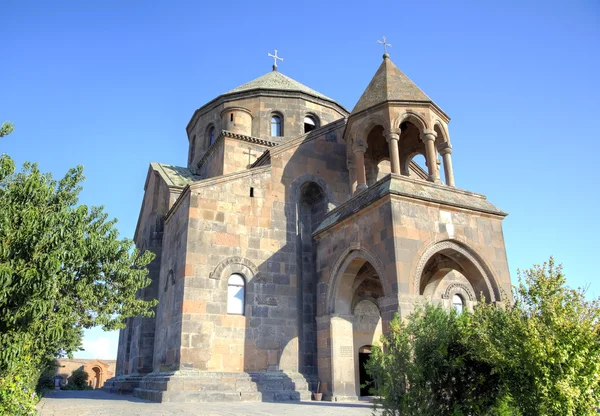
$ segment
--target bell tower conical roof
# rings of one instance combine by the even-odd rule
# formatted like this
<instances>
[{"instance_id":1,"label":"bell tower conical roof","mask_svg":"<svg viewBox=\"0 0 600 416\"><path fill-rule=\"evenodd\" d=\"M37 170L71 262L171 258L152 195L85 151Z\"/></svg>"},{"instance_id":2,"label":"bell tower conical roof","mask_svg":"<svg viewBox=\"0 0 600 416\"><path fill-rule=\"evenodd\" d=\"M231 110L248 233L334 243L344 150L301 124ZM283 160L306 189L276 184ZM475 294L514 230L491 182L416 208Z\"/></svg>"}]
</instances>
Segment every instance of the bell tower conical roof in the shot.
<instances>
[{"instance_id":1,"label":"bell tower conical roof","mask_svg":"<svg viewBox=\"0 0 600 416\"><path fill-rule=\"evenodd\" d=\"M394 64L387 53L383 55L383 61L352 111L353 114L375 106L384 102L393 101L416 102L433 102L427 95Z\"/></svg>"}]
</instances>

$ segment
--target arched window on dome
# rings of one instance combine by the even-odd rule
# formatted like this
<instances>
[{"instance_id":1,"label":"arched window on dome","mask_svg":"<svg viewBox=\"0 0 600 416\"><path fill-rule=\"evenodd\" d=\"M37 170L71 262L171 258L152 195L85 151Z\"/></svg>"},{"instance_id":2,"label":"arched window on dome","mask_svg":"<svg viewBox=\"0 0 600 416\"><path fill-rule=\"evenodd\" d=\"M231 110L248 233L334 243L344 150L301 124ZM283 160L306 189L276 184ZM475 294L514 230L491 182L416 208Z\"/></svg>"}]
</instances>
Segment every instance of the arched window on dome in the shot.
<instances>
[{"instance_id":1,"label":"arched window on dome","mask_svg":"<svg viewBox=\"0 0 600 416\"><path fill-rule=\"evenodd\" d=\"M215 139L215 127L211 125L208 130L207 136L208 135L209 146L210 146L214 143Z\"/></svg>"},{"instance_id":2,"label":"arched window on dome","mask_svg":"<svg viewBox=\"0 0 600 416\"><path fill-rule=\"evenodd\" d=\"M463 312L464 307L464 303L462 298L460 295L456 294L454 294L452 298L453 302L453 307L455 311L459 314Z\"/></svg>"},{"instance_id":3,"label":"arched window on dome","mask_svg":"<svg viewBox=\"0 0 600 416\"><path fill-rule=\"evenodd\" d=\"M313 115L306 115L304 118L304 133L307 133L319 127L319 123L317 117Z\"/></svg>"},{"instance_id":4,"label":"arched window on dome","mask_svg":"<svg viewBox=\"0 0 600 416\"><path fill-rule=\"evenodd\" d=\"M245 281L243 276L236 273L231 275L228 281L228 288L227 311L228 314L233 314L244 315L245 295Z\"/></svg>"},{"instance_id":5,"label":"arched window on dome","mask_svg":"<svg viewBox=\"0 0 600 416\"><path fill-rule=\"evenodd\" d=\"M279 137L283 135L282 123L283 119L281 115L277 114L273 114L271 117L271 136L274 137Z\"/></svg>"}]
</instances>

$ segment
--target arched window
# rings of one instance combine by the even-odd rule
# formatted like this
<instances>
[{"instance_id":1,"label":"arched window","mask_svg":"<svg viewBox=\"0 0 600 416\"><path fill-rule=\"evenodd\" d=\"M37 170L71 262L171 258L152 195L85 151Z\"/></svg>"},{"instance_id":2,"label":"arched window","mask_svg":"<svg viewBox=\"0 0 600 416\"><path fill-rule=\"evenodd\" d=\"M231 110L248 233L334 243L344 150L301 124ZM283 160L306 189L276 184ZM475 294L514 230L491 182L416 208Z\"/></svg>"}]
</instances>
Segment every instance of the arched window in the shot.
<instances>
[{"instance_id":1,"label":"arched window","mask_svg":"<svg viewBox=\"0 0 600 416\"><path fill-rule=\"evenodd\" d=\"M208 131L209 145L210 146L214 143L215 139L215 128L214 126L210 126Z\"/></svg>"},{"instance_id":2,"label":"arched window","mask_svg":"<svg viewBox=\"0 0 600 416\"><path fill-rule=\"evenodd\" d=\"M227 312L229 314L235 314L244 315L245 293L245 282L243 276L239 274L232 274L228 281L228 289Z\"/></svg>"},{"instance_id":3,"label":"arched window","mask_svg":"<svg viewBox=\"0 0 600 416\"><path fill-rule=\"evenodd\" d=\"M462 297L457 294L454 294L452 300L453 298L453 307L455 311L459 314L463 312L464 307L464 303Z\"/></svg>"},{"instance_id":4,"label":"arched window","mask_svg":"<svg viewBox=\"0 0 600 416\"><path fill-rule=\"evenodd\" d=\"M282 136L282 117L279 115L272 115L271 120L271 136L276 137Z\"/></svg>"},{"instance_id":5,"label":"arched window","mask_svg":"<svg viewBox=\"0 0 600 416\"><path fill-rule=\"evenodd\" d=\"M318 121L315 116L309 115L308 115L304 117L304 133L307 133L319 127L318 125Z\"/></svg>"}]
</instances>

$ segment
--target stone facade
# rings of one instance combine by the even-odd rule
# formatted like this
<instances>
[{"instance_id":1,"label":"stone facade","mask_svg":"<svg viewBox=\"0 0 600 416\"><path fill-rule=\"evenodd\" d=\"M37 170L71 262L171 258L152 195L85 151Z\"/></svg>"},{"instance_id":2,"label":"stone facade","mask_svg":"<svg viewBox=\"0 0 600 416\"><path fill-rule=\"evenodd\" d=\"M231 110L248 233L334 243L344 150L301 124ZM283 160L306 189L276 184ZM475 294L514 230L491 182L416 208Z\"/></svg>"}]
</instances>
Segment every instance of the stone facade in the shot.
<instances>
[{"instance_id":1,"label":"stone facade","mask_svg":"<svg viewBox=\"0 0 600 416\"><path fill-rule=\"evenodd\" d=\"M360 367L396 312L405 317L417 302L432 301L452 307L471 308L476 301L499 302L502 291L510 294L510 280L502 231L504 213L480 195L455 188L447 123L450 119L384 55L384 61L351 114L335 101L275 71L216 98L196 111L188 125L189 155L187 168L151 163L135 238L138 247L158 254L150 268L151 285L138 295L159 300L154 318L132 318L120 334L117 374L104 388L134 392L138 396L158 401L271 400L306 400L319 384L326 400L356 400L366 379ZM419 153L427 159L426 171L411 160Z\"/></svg>"},{"instance_id":2,"label":"stone facade","mask_svg":"<svg viewBox=\"0 0 600 416\"><path fill-rule=\"evenodd\" d=\"M67 379L71 376L72 372L78 369L83 369L88 375L88 385L95 389L102 388L106 380L111 379L115 374L116 360L76 359L61 358L55 360L56 364L55 375L55 379L58 379L60 385L65 385L68 383Z\"/></svg>"}]
</instances>

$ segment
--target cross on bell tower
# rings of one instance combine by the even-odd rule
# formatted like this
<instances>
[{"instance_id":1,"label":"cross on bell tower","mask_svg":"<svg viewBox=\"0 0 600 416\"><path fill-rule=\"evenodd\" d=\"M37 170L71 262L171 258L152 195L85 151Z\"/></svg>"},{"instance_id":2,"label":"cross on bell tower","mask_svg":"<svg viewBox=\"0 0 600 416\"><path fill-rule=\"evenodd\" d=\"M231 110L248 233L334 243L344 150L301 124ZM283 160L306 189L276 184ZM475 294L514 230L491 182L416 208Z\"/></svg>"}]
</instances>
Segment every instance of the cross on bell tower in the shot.
<instances>
[{"instance_id":1,"label":"cross on bell tower","mask_svg":"<svg viewBox=\"0 0 600 416\"><path fill-rule=\"evenodd\" d=\"M387 43L386 36L384 36L382 37L383 41L379 40L377 40L377 43L382 44L384 48L384 53L383 57L385 58L388 57L389 59L389 54L387 53L386 48L387 46L392 47L392 45Z\"/></svg>"}]
</instances>

